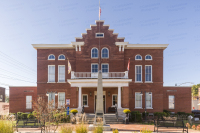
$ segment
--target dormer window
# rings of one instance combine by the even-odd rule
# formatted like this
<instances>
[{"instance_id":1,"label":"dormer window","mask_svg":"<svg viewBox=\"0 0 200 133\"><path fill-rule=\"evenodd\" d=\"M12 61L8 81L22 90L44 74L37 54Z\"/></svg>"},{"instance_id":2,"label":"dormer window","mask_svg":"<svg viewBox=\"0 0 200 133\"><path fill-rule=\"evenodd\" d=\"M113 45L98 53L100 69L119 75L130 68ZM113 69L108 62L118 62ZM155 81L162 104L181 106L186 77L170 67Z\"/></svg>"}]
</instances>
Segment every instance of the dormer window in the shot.
<instances>
[{"instance_id":1,"label":"dormer window","mask_svg":"<svg viewBox=\"0 0 200 133\"><path fill-rule=\"evenodd\" d=\"M96 48L92 48L91 51L91 58L98 58L98 49Z\"/></svg>"},{"instance_id":2,"label":"dormer window","mask_svg":"<svg viewBox=\"0 0 200 133\"><path fill-rule=\"evenodd\" d=\"M145 60L152 60L152 56L150 55L146 55L145 58Z\"/></svg>"},{"instance_id":3,"label":"dormer window","mask_svg":"<svg viewBox=\"0 0 200 133\"><path fill-rule=\"evenodd\" d=\"M104 38L104 33L96 33L95 37L98 38Z\"/></svg>"},{"instance_id":4,"label":"dormer window","mask_svg":"<svg viewBox=\"0 0 200 133\"><path fill-rule=\"evenodd\" d=\"M58 60L65 60L65 56L63 55L59 55Z\"/></svg>"},{"instance_id":5,"label":"dormer window","mask_svg":"<svg viewBox=\"0 0 200 133\"><path fill-rule=\"evenodd\" d=\"M52 54L48 56L48 60L55 60L55 56Z\"/></svg>"},{"instance_id":6,"label":"dormer window","mask_svg":"<svg viewBox=\"0 0 200 133\"><path fill-rule=\"evenodd\" d=\"M142 56L140 55L136 55L135 58L135 60L142 60Z\"/></svg>"}]
</instances>

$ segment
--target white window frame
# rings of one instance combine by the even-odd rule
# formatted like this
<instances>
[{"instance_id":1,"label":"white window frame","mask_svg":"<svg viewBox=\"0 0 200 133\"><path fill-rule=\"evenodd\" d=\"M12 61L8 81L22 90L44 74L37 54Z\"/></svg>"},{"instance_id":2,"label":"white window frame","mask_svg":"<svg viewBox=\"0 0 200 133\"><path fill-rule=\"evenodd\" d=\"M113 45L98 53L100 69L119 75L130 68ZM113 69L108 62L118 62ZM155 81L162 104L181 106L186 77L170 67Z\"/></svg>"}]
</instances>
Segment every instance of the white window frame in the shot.
<instances>
[{"instance_id":1,"label":"white window frame","mask_svg":"<svg viewBox=\"0 0 200 133\"><path fill-rule=\"evenodd\" d=\"M142 80L142 65L135 65L135 82L140 82L141 84ZM137 75L136 70L136 66L141 66L141 81L137 81Z\"/></svg>"},{"instance_id":2,"label":"white window frame","mask_svg":"<svg viewBox=\"0 0 200 133\"><path fill-rule=\"evenodd\" d=\"M58 92L58 108L62 108L61 107L59 103L59 95L62 93L64 93L64 106L65 104L65 99L66 101L65 96L65 92ZM65 109L65 106L64 107Z\"/></svg>"},{"instance_id":3,"label":"white window frame","mask_svg":"<svg viewBox=\"0 0 200 133\"><path fill-rule=\"evenodd\" d=\"M145 65L145 83L152 82L153 82L152 79L152 65ZM146 66L151 66L151 81L146 81Z\"/></svg>"},{"instance_id":4,"label":"white window frame","mask_svg":"<svg viewBox=\"0 0 200 133\"><path fill-rule=\"evenodd\" d=\"M60 83L65 83L65 78L64 81L59 81L60 80L59 77L59 66L64 66L65 68L65 70L64 77L66 73L66 69L65 65L58 65L58 81Z\"/></svg>"},{"instance_id":5,"label":"white window frame","mask_svg":"<svg viewBox=\"0 0 200 133\"><path fill-rule=\"evenodd\" d=\"M95 38L104 38L104 33L96 33L95 36ZM103 34L103 37L98 37L97 34Z\"/></svg>"},{"instance_id":6,"label":"white window frame","mask_svg":"<svg viewBox=\"0 0 200 133\"><path fill-rule=\"evenodd\" d=\"M99 64L97 63L91 63L91 73L99 73L97 72L99 71L96 72L92 72L92 65L97 65L98 67L98 69L99 70Z\"/></svg>"},{"instance_id":7,"label":"white window frame","mask_svg":"<svg viewBox=\"0 0 200 133\"><path fill-rule=\"evenodd\" d=\"M168 108L171 109L175 109L175 95L168 95ZM169 97L172 96L174 97L174 102L173 105L174 103L174 108L170 108L169 105Z\"/></svg>"},{"instance_id":8,"label":"white window frame","mask_svg":"<svg viewBox=\"0 0 200 133\"><path fill-rule=\"evenodd\" d=\"M48 83L55 83L55 80L54 80L54 82L51 82L49 81L49 68L50 66L54 66L55 69L55 65L48 65ZM54 76L56 76L54 75ZM55 78L54 78L55 79Z\"/></svg>"},{"instance_id":9,"label":"white window frame","mask_svg":"<svg viewBox=\"0 0 200 133\"><path fill-rule=\"evenodd\" d=\"M32 99L32 95L26 95L26 109L32 109L32 100L30 102L31 106L30 108L27 108L27 96L31 97L31 99Z\"/></svg>"},{"instance_id":10,"label":"white window frame","mask_svg":"<svg viewBox=\"0 0 200 133\"><path fill-rule=\"evenodd\" d=\"M150 94L148 93L151 93L151 103L151 107L145 107L148 109L153 109L153 104L152 106L153 101L152 103L152 96L153 98L152 94L153 96L152 92L148 92L147 91L145 95L149 94L148 95Z\"/></svg>"},{"instance_id":11,"label":"white window frame","mask_svg":"<svg viewBox=\"0 0 200 133\"><path fill-rule=\"evenodd\" d=\"M142 109L142 96L144 96L140 94L142 92L135 92L135 109ZM141 99L141 107L136 107L136 94L139 94L140 95Z\"/></svg>"},{"instance_id":12,"label":"white window frame","mask_svg":"<svg viewBox=\"0 0 200 133\"><path fill-rule=\"evenodd\" d=\"M138 54L135 56L135 60L142 60L142 56L139 54ZM139 56L137 55L141 56L141 59L136 59L136 56Z\"/></svg>"},{"instance_id":13,"label":"white window frame","mask_svg":"<svg viewBox=\"0 0 200 133\"><path fill-rule=\"evenodd\" d=\"M58 61L59 60L65 60L66 59L64 54L61 54L58 56ZM65 59L59 59L59 57L62 55L63 55Z\"/></svg>"},{"instance_id":14,"label":"white window frame","mask_svg":"<svg viewBox=\"0 0 200 133\"><path fill-rule=\"evenodd\" d=\"M99 52L98 48L94 47L91 49L91 58L96 59L99 57ZM93 49L97 49L97 57L92 57L92 51Z\"/></svg>"},{"instance_id":15,"label":"white window frame","mask_svg":"<svg viewBox=\"0 0 200 133\"><path fill-rule=\"evenodd\" d=\"M113 105L113 96L117 96L117 107L118 105L118 94L112 94L112 107L115 107L115 105Z\"/></svg>"},{"instance_id":16,"label":"white window frame","mask_svg":"<svg viewBox=\"0 0 200 133\"><path fill-rule=\"evenodd\" d=\"M152 56L149 54L145 56L145 60L152 60ZM146 56L151 56L151 59L146 59Z\"/></svg>"},{"instance_id":17,"label":"white window frame","mask_svg":"<svg viewBox=\"0 0 200 133\"><path fill-rule=\"evenodd\" d=\"M101 66L101 68L102 73L109 73L109 64L107 63L102 63ZM103 65L108 65L108 72L103 72L103 71L102 68L103 69L102 66Z\"/></svg>"},{"instance_id":18,"label":"white window frame","mask_svg":"<svg viewBox=\"0 0 200 133\"><path fill-rule=\"evenodd\" d=\"M88 94L82 94L82 107L83 105L83 96L87 96L87 105L84 105L84 107L88 107Z\"/></svg>"},{"instance_id":19,"label":"white window frame","mask_svg":"<svg viewBox=\"0 0 200 133\"><path fill-rule=\"evenodd\" d=\"M107 47L103 47L101 50L101 58L106 59L110 58L109 57L109 49ZM107 49L108 51L108 57L102 57L103 53L102 54L103 49Z\"/></svg>"},{"instance_id":20,"label":"white window frame","mask_svg":"<svg viewBox=\"0 0 200 133\"><path fill-rule=\"evenodd\" d=\"M54 54L50 54L48 57L48 60L56 60L54 59L49 59L49 56L53 55L55 59L55 55Z\"/></svg>"}]
</instances>

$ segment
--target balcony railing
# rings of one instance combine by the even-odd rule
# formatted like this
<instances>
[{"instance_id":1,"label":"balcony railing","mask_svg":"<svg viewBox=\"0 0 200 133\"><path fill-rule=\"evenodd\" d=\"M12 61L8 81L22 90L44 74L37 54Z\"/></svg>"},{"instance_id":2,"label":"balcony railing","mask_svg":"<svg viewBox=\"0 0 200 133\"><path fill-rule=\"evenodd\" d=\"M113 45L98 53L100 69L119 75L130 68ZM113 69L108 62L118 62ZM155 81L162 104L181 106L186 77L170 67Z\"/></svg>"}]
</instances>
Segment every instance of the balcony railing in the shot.
<instances>
[{"instance_id":1,"label":"balcony railing","mask_svg":"<svg viewBox=\"0 0 200 133\"><path fill-rule=\"evenodd\" d=\"M97 79L98 77L98 73L84 72L77 72L71 71L71 79ZM126 72L114 72L102 73L102 78L105 79L128 79L128 71L124 71Z\"/></svg>"}]
</instances>

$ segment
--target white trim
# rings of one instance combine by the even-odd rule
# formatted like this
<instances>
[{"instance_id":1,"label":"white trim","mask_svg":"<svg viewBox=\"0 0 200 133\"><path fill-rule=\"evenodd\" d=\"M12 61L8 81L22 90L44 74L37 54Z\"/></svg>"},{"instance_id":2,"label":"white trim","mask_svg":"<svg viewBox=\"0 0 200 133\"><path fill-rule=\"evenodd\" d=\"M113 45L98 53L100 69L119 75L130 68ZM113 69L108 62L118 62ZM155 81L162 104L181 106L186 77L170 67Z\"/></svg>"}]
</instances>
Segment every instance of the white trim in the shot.
<instances>
[{"instance_id":1,"label":"white trim","mask_svg":"<svg viewBox=\"0 0 200 133\"><path fill-rule=\"evenodd\" d=\"M26 95L26 109L32 109L32 102L33 98L32 95ZM31 102L30 100L31 106L31 108L27 108L27 96L31 96Z\"/></svg>"},{"instance_id":2,"label":"white trim","mask_svg":"<svg viewBox=\"0 0 200 133\"><path fill-rule=\"evenodd\" d=\"M115 45L118 45L116 46L121 45L128 45L129 42L115 42ZM116 39L126 39L123 37L119 38Z\"/></svg>"},{"instance_id":3,"label":"white trim","mask_svg":"<svg viewBox=\"0 0 200 133\"><path fill-rule=\"evenodd\" d=\"M59 95L60 93L64 93L65 95L65 92L58 92L58 108L62 108L59 106ZM66 99L64 94L64 96L64 105L65 105L65 101ZM64 107L65 107L66 106L64 106Z\"/></svg>"},{"instance_id":4,"label":"white trim","mask_svg":"<svg viewBox=\"0 0 200 133\"><path fill-rule=\"evenodd\" d=\"M66 59L64 54L61 54L58 56L58 61L59 60L65 60ZM63 55L65 59L59 59L59 57L62 55Z\"/></svg>"},{"instance_id":5,"label":"white trim","mask_svg":"<svg viewBox=\"0 0 200 133\"><path fill-rule=\"evenodd\" d=\"M104 24L104 20L95 20L95 23L99 22L103 22Z\"/></svg>"},{"instance_id":6,"label":"white trim","mask_svg":"<svg viewBox=\"0 0 200 133\"><path fill-rule=\"evenodd\" d=\"M152 78L152 65L145 65L145 83L153 83ZM146 66L151 66L151 81L146 81Z\"/></svg>"},{"instance_id":7,"label":"white trim","mask_svg":"<svg viewBox=\"0 0 200 133\"><path fill-rule=\"evenodd\" d=\"M142 108L133 108L136 109L144 109Z\"/></svg>"},{"instance_id":8,"label":"white trim","mask_svg":"<svg viewBox=\"0 0 200 133\"><path fill-rule=\"evenodd\" d=\"M135 57L135 60L142 60L142 56L139 54L138 53ZM136 59L136 56L141 56L141 59Z\"/></svg>"},{"instance_id":9,"label":"white trim","mask_svg":"<svg viewBox=\"0 0 200 133\"><path fill-rule=\"evenodd\" d=\"M114 31L114 29L107 29L110 31Z\"/></svg>"},{"instance_id":10,"label":"white trim","mask_svg":"<svg viewBox=\"0 0 200 133\"><path fill-rule=\"evenodd\" d=\"M145 56L145 60L153 60L151 55L149 54ZM150 59L146 59L146 56L150 56L152 58Z\"/></svg>"},{"instance_id":11,"label":"white trim","mask_svg":"<svg viewBox=\"0 0 200 133\"><path fill-rule=\"evenodd\" d=\"M110 27L110 25L106 24L108 25L104 25L102 26L106 26Z\"/></svg>"},{"instance_id":12,"label":"white trim","mask_svg":"<svg viewBox=\"0 0 200 133\"><path fill-rule=\"evenodd\" d=\"M140 94L142 92L135 92L135 109L142 109L142 96ZM140 97L141 97L141 107L136 107L136 93L139 93Z\"/></svg>"},{"instance_id":13,"label":"white trim","mask_svg":"<svg viewBox=\"0 0 200 133\"><path fill-rule=\"evenodd\" d=\"M55 55L54 54L50 54L48 57L48 60L56 60L54 59L49 59L49 56L53 55L55 59Z\"/></svg>"},{"instance_id":14,"label":"white trim","mask_svg":"<svg viewBox=\"0 0 200 133\"><path fill-rule=\"evenodd\" d=\"M86 32L88 30L91 30L91 28L86 28Z\"/></svg>"},{"instance_id":15,"label":"white trim","mask_svg":"<svg viewBox=\"0 0 200 133\"><path fill-rule=\"evenodd\" d=\"M75 39L83 39L83 37L75 37Z\"/></svg>"},{"instance_id":16,"label":"white trim","mask_svg":"<svg viewBox=\"0 0 200 133\"><path fill-rule=\"evenodd\" d=\"M98 67L97 69L99 70L99 65L98 63L91 63L91 73L98 73L98 71L96 72L92 72L92 65L97 65Z\"/></svg>"},{"instance_id":17,"label":"white trim","mask_svg":"<svg viewBox=\"0 0 200 133\"><path fill-rule=\"evenodd\" d=\"M102 65L108 65L108 72L107 73L109 73L109 63L101 63L101 70L103 75ZM105 73L107 72L103 72Z\"/></svg>"},{"instance_id":18,"label":"white trim","mask_svg":"<svg viewBox=\"0 0 200 133\"><path fill-rule=\"evenodd\" d=\"M104 33L95 33L95 38L100 38L104 38ZM99 37L96 35L99 34L103 34L103 36Z\"/></svg>"},{"instance_id":19,"label":"white trim","mask_svg":"<svg viewBox=\"0 0 200 133\"><path fill-rule=\"evenodd\" d=\"M135 82L143 82L142 79L142 65L135 65L135 78ZM137 80L136 76L137 77L136 73L137 74L136 70L136 66L141 66L141 81L136 81Z\"/></svg>"},{"instance_id":20,"label":"white trim","mask_svg":"<svg viewBox=\"0 0 200 133\"><path fill-rule=\"evenodd\" d=\"M66 82L56 82L59 83L68 83Z\"/></svg>"},{"instance_id":21,"label":"white trim","mask_svg":"<svg viewBox=\"0 0 200 133\"><path fill-rule=\"evenodd\" d=\"M126 46L125 49L166 49L167 48L169 44L127 44L127 48Z\"/></svg>"},{"instance_id":22,"label":"white trim","mask_svg":"<svg viewBox=\"0 0 200 133\"><path fill-rule=\"evenodd\" d=\"M81 33L82 37L84 35L87 35L87 33Z\"/></svg>"},{"instance_id":23,"label":"white trim","mask_svg":"<svg viewBox=\"0 0 200 133\"><path fill-rule=\"evenodd\" d=\"M112 108L114 106L115 108L115 105L113 105L113 96L116 95L117 97L117 105L118 105L118 94L112 94ZM117 107L118 107L118 106L117 106Z\"/></svg>"},{"instance_id":24,"label":"white trim","mask_svg":"<svg viewBox=\"0 0 200 133\"><path fill-rule=\"evenodd\" d=\"M113 35L118 35L120 33L113 33Z\"/></svg>"},{"instance_id":25,"label":"white trim","mask_svg":"<svg viewBox=\"0 0 200 133\"><path fill-rule=\"evenodd\" d=\"M110 58L109 57L109 49L107 47L103 47L101 50L101 58L106 59ZM107 49L108 51L108 57L102 57L103 53L102 55L102 51L103 49Z\"/></svg>"},{"instance_id":26,"label":"white trim","mask_svg":"<svg viewBox=\"0 0 200 133\"><path fill-rule=\"evenodd\" d=\"M49 68L50 66L54 66L54 72L55 74L55 65L48 65L48 82L46 83L55 83L55 79L54 77L54 82L50 82L49 79ZM54 75L54 76L55 76L56 75Z\"/></svg>"},{"instance_id":27,"label":"white trim","mask_svg":"<svg viewBox=\"0 0 200 133\"><path fill-rule=\"evenodd\" d=\"M36 50L39 49L74 49L73 45L71 44L32 44L32 45Z\"/></svg>"},{"instance_id":28,"label":"white trim","mask_svg":"<svg viewBox=\"0 0 200 133\"><path fill-rule=\"evenodd\" d=\"M93 47L91 50L91 58L94 59L98 59L99 53L99 51L97 47ZM97 49L97 57L92 57L92 51L93 49Z\"/></svg>"},{"instance_id":29,"label":"white trim","mask_svg":"<svg viewBox=\"0 0 200 133\"><path fill-rule=\"evenodd\" d=\"M168 95L168 109L175 109L175 95ZM169 97L172 96L174 97L174 108L169 108Z\"/></svg>"},{"instance_id":30,"label":"white trim","mask_svg":"<svg viewBox=\"0 0 200 133\"><path fill-rule=\"evenodd\" d=\"M94 26L98 26L95 24L92 25L91 23L90 27Z\"/></svg>"},{"instance_id":31,"label":"white trim","mask_svg":"<svg viewBox=\"0 0 200 133\"><path fill-rule=\"evenodd\" d=\"M56 83L64 83L65 82L65 78L64 81L59 81L59 66L64 66L65 67L65 71L64 76L66 72L66 68L65 65L58 65L58 82Z\"/></svg>"},{"instance_id":32,"label":"white trim","mask_svg":"<svg viewBox=\"0 0 200 133\"><path fill-rule=\"evenodd\" d=\"M125 37L117 37L117 39L125 39Z\"/></svg>"},{"instance_id":33,"label":"white trim","mask_svg":"<svg viewBox=\"0 0 200 133\"><path fill-rule=\"evenodd\" d=\"M83 107L83 96L87 96L87 105L84 105L84 107L89 107L88 104L88 94L82 94L82 104L81 104Z\"/></svg>"},{"instance_id":34,"label":"white trim","mask_svg":"<svg viewBox=\"0 0 200 133\"><path fill-rule=\"evenodd\" d=\"M153 108L152 102L153 104L152 100L153 94L151 91L151 107L146 107L146 109L153 109ZM145 97L147 93L150 94L148 93L150 92L146 92Z\"/></svg>"}]
</instances>

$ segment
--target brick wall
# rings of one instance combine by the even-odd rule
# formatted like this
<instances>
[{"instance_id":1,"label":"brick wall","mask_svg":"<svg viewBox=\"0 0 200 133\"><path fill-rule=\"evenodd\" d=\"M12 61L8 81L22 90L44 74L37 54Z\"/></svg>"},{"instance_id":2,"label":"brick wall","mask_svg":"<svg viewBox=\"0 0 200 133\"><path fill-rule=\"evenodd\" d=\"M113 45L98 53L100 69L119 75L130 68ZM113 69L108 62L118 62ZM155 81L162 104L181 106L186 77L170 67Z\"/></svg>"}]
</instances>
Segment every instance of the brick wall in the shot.
<instances>
[{"instance_id":1,"label":"brick wall","mask_svg":"<svg viewBox=\"0 0 200 133\"><path fill-rule=\"evenodd\" d=\"M32 96L32 101L35 101L37 97L37 87L9 87L9 111L10 113L25 112L31 112L34 110L32 109L26 109L26 96Z\"/></svg>"}]
</instances>

